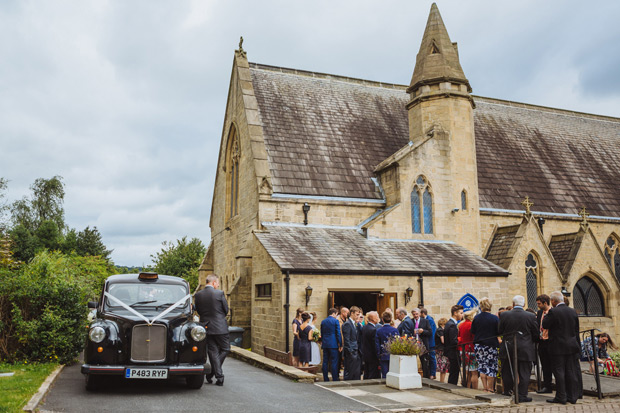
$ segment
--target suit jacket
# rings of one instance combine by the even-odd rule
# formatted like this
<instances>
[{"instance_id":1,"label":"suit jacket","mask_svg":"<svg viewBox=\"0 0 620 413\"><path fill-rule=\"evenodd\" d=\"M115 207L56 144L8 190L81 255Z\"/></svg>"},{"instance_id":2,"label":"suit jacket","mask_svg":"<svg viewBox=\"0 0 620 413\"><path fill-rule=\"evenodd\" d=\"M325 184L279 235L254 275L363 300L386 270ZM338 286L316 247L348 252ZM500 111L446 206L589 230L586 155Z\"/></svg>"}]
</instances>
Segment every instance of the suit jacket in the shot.
<instances>
[{"instance_id":1,"label":"suit jacket","mask_svg":"<svg viewBox=\"0 0 620 413\"><path fill-rule=\"evenodd\" d=\"M320 327L322 340L322 348L327 349L339 348L342 347L342 339L340 327L340 322L334 317L329 316L323 320Z\"/></svg>"},{"instance_id":2,"label":"suit jacket","mask_svg":"<svg viewBox=\"0 0 620 413\"><path fill-rule=\"evenodd\" d=\"M343 349L347 350L351 352L357 351L359 349L358 344L357 327L355 323L351 319L347 319L342 325L343 345Z\"/></svg>"},{"instance_id":3,"label":"suit jacket","mask_svg":"<svg viewBox=\"0 0 620 413\"><path fill-rule=\"evenodd\" d=\"M427 350L430 349L429 342L432 334L432 330L429 321L421 317L420 316L418 323L418 328L425 330L420 334L418 334L420 340L423 343ZM411 320L415 331L415 323L416 323L415 319ZM415 332L414 335L415 337Z\"/></svg>"},{"instance_id":4,"label":"suit jacket","mask_svg":"<svg viewBox=\"0 0 620 413\"><path fill-rule=\"evenodd\" d=\"M375 342L377 327L369 323L368 323L362 328L361 351L364 359L373 359L377 360L377 354Z\"/></svg>"},{"instance_id":5,"label":"suit jacket","mask_svg":"<svg viewBox=\"0 0 620 413\"><path fill-rule=\"evenodd\" d=\"M408 337L415 336L414 329L414 324L412 320L409 316L406 316L401 322L398 326L398 333L402 336L407 335Z\"/></svg>"},{"instance_id":6,"label":"suit jacket","mask_svg":"<svg viewBox=\"0 0 620 413\"><path fill-rule=\"evenodd\" d=\"M549 330L549 346L555 354L565 355L578 353L581 347L579 340L579 319L575 310L563 304L559 305L549 310L542 322L542 327Z\"/></svg>"},{"instance_id":7,"label":"suit jacket","mask_svg":"<svg viewBox=\"0 0 620 413\"><path fill-rule=\"evenodd\" d=\"M362 345L362 335L363 325L360 323L355 323L356 325L357 338L358 350L360 351L360 355L363 356Z\"/></svg>"},{"instance_id":8,"label":"suit jacket","mask_svg":"<svg viewBox=\"0 0 620 413\"><path fill-rule=\"evenodd\" d=\"M200 322L207 324L207 335L213 335L228 334L228 325L226 319L229 309L225 295L222 290L217 290L210 286L208 286L195 294L194 299L196 310L200 317Z\"/></svg>"},{"instance_id":9,"label":"suit jacket","mask_svg":"<svg viewBox=\"0 0 620 413\"><path fill-rule=\"evenodd\" d=\"M389 353L383 351L383 344L387 342L390 336L399 335L399 333L397 329L388 324L386 324L379 328L376 332L375 341L375 345L377 353L379 360L389 360Z\"/></svg>"},{"instance_id":10,"label":"suit jacket","mask_svg":"<svg viewBox=\"0 0 620 413\"><path fill-rule=\"evenodd\" d=\"M435 336L437 328L436 324L434 320L431 316L427 315L426 318L430 326L431 330L431 335L429 338L429 349L435 349L436 345L435 340Z\"/></svg>"},{"instance_id":11,"label":"suit jacket","mask_svg":"<svg viewBox=\"0 0 620 413\"><path fill-rule=\"evenodd\" d=\"M539 329L536 320L535 314L530 313L521 308L515 308L512 310L501 313L498 329L498 334L512 333L519 330L522 334L516 334L517 340L517 359L520 361L536 361L536 353L534 343L539 341ZM499 357L505 359L512 356L514 349L514 339L515 335L503 336L503 341L500 346Z\"/></svg>"},{"instance_id":12,"label":"suit jacket","mask_svg":"<svg viewBox=\"0 0 620 413\"><path fill-rule=\"evenodd\" d=\"M450 359L454 359L459 357L458 344L458 330L457 325L451 318L444 327L444 354Z\"/></svg>"}]
</instances>

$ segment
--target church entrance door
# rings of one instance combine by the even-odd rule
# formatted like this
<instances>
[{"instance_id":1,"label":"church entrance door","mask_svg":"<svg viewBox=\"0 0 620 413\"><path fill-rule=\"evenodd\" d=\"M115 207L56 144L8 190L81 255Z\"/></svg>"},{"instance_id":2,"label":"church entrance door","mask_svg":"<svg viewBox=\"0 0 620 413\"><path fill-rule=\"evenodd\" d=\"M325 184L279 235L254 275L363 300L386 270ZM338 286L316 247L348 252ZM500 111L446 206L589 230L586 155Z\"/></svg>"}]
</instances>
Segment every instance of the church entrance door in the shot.
<instances>
[{"instance_id":1,"label":"church entrance door","mask_svg":"<svg viewBox=\"0 0 620 413\"><path fill-rule=\"evenodd\" d=\"M357 306L361 308L365 314L370 311L377 311L380 317L384 310L389 307L395 310L397 304L396 299L396 293L385 293L378 291L330 291L328 298L328 308L338 308L343 306L349 308L352 306Z\"/></svg>"}]
</instances>

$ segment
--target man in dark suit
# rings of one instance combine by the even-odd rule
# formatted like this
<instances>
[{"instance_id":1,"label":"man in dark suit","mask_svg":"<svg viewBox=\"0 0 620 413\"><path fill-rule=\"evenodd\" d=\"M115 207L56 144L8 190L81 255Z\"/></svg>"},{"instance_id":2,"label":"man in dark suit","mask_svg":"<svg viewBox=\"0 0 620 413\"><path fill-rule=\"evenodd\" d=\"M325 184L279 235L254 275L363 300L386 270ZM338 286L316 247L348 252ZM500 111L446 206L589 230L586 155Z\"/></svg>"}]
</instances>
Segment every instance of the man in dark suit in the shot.
<instances>
[{"instance_id":1,"label":"man in dark suit","mask_svg":"<svg viewBox=\"0 0 620 413\"><path fill-rule=\"evenodd\" d=\"M554 374L556 382L556 397L546 402L564 404L569 403L575 404L579 397L578 376L582 372L576 371L576 364L574 360L581 347L579 340L579 319L575 310L564 304L564 298L561 292L557 291L550 294L551 303L553 307L542 321L542 327L548 330L549 338L549 346L553 349L551 354Z\"/></svg>"},{"instance_id":2,"label":"man in dark suit","mask_svg":"<svg viewBox=\"0 0 620 413\"><path fill-rule=\"evenodd\" d=\"M222 386L224 382L224 375L222 370L222 366L225 359L230 350L228 325L226 319L229 309L225 295L223 291L217 289L219 286L219 279L217 275L212 274L207 276L207 284L205 288L194 295L195 307L200 317L200 321L206 324L207 336L208 354L211 367L211 372L206 375L206 379L208 383L212 383L213 375L216 379L216 385Z\"/></svg>"},{"instance_id":3,"label":"man in dark suit","mask_svg":"<svg viewBox=\"0 0 620 413\"><path fill-rule=\"evenodd\" d=\"M551 350L549 343L548 330L542 327L542 322L551 308L550 301L550 297L545 294L537 296L536 301L538 309L537 316L537 324L540 330L540 340L538 344L538 353L542 371L543 381L542 388L536 392L540 394L552 393L552 373Z\"/></svg>"},{"instance_id":4,"label":"man in dark suit","mask_svg":"<svg viewBox=\"0 0 620 413\"><path fill-rule=\"evenodd\" d=\"M430 378L430 362L429 353L430 349L429 340L433 332L427 319L421 317L420 309L414 308L412 311L412 322L414 325L414 333L417 340L422 342L427 350L426 353L420 356L420 360L422 365L423 375L424 378Z\"/></svg>"},{"instance_id":5,"label":"man in dark suit","mask_svg":"<svg viewBox=\"0 0 620 413\"><path fill-rule=\"evenodd\" d=\"M364 326L362 330L362 342L361 346L364 365L364 373L363 375L364 379L374 379L380 377L379 365L379 361L375 345L375 340L377 329L377 325L379 321L378 312L372 311L367 313L367 319L368 321Z\"/></svg>"},{"instance_id":6,"label":"man in dark suit","mask_svg":"<svg viewBox=\"0 0 620 413\"><path fill-rule=\"evenodd\" d=\"M462 320L463 316L463 306L459 305L455 305L451 307L451 317L444 327L444 353L448 359L450 364L449 371L448 383L458 385L458 381L460 366L460 360L458 346L458 330L457 326L458 322Z\"/></svg>"},{"instance_id":7,"label":"man in dark suit","mask_svg":"<svg viewBox=\"0 0 620 413\"><path fill-rule=\"evenodd\" d=\"M211 365L211 372L206 375L207 383L211 383L215 375L215 385L224 386L224 374L222 370L222 366L226 357L230 351L230 341L228 335L228 324L225 317L228 313L228 304L223 290L218 290L220 283L218 276L214 274L207 275L207 286L203 289L194 294L194 302L201 322L205 324L207 328L207 352L209 356L209 362Z\"/></svg>"},{"instance_id":8,"label":"man in dark suit","mask_svg":"<svg viewBox=\"0 0 620 413\"><path fill-rule=\"evenodd\" d=\"M397 328L400 336L406 335L409 337L415 336L414 325L411 319L408 315L406 309L401 307L396 309L396 317L401 321Z\"/></svg>"},{"instance_id":9,"label":"man in dark suit","mask_svg":"<svg viewBox=\"0 0 620 413\"><path fill-rule=\"evenodd\" d=\"M328 312L328 317L321 322L321 337L323 352L323 361L322 370L325 383L329 381L329 377L328 373L331 371L333 381L339 381L339 369L338 365L339 353L342 349L342 339L340 327L340 323L337 318L338 311L334 308L330 308Z\"/></svg>"},{"instance_id":10,"label":"man in dark suit","mask_svg":"<svg viewBox=\"0 0 620 413\"><path fill-rule=\"evenodd\" d=\"M361 361L359 353L358 340L357 320L360 312L359 307L352 306L350 310L350 317L342 324L344 362L344 380L360 380L361 374Z\"/></svg>"},{"instance_id":11,"label":"man in dark suit","mask_svg":"<svg viewBox=\"0 0 620 413\"><path fill-rule=\"evenodd\" d=\"M533 362L536 360L535 344L539 339L539 329L536 322L536 318L535 314L524 311L525 299L523 296L518 295L513 298L513 310L501 313L498 329L498 333L504 335L500 346L499 357L502 361L502 379L504 386L504 394L514 387L514 382L513 369L517 369L518 373L518 398L519 402L531 402L532 398L528 397L528 390ZM514 354L515 336L517 345L517 360L514 360Z\"/></svg>"}]
</instances>

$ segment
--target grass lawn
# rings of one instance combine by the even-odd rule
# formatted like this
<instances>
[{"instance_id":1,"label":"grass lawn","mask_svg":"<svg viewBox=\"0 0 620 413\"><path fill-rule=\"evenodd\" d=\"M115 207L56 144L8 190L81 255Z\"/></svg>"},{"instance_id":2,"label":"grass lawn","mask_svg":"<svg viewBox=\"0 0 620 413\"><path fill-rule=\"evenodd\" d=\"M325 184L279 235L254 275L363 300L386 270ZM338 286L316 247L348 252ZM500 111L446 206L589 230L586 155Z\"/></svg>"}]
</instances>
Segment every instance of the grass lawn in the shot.
<instances>
[{"instance_id":1,"label":"grass lawn","mask_svg":"<svg viewBox=\"0 0 620 413\"><path fill-rule=\"evenodd\" d=\"M36 392L40 386L47 377L58 365L57 363L50 363L46 364L36 363L20 363L14 364L0 363L0 373L12 372L16 373L9 377L0 377L0 412L19 412Z\"/></svg>"}]
</instances>

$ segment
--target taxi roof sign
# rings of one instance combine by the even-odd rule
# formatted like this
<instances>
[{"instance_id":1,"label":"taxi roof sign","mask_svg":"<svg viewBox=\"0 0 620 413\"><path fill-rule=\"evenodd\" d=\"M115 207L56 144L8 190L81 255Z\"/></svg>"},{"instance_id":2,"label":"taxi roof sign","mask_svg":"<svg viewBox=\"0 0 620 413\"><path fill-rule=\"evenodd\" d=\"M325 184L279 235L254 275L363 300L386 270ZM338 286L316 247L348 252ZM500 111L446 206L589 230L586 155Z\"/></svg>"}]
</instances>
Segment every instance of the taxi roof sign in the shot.
<instances>
[{"instance_id":1,"label":"taxi roof sign","mask_svg":"<svg viewBox=\"0 0 620 413\"><path fill-rule=\"evenodd\" d=\"M138 278L141 280L157 280L158 278L158 273L154 272L140 272Z\"/></svg>"}]
</instances>

